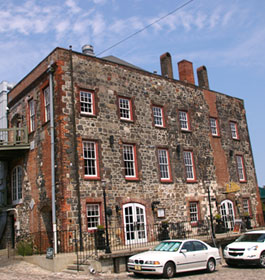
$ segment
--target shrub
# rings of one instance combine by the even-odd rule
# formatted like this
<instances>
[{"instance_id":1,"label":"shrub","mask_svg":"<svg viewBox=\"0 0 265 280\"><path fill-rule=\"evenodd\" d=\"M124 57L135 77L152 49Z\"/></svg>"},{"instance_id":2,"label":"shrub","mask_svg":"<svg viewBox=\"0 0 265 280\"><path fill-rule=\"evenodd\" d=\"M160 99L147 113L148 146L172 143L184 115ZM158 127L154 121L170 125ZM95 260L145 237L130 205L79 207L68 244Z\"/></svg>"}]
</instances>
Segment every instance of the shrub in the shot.
<instances>
[{"instance_id":1,"label":"shrub","mask_svg":"<svg viewBox=\"0 0 265 280\"><path fill-rule=\"evenodd\" d=\"M22 256L26 256L33 255L33 243L29 241L22 241L18 242L17 246L17 250L18 254Z\"/></svg>"}]
</instances>

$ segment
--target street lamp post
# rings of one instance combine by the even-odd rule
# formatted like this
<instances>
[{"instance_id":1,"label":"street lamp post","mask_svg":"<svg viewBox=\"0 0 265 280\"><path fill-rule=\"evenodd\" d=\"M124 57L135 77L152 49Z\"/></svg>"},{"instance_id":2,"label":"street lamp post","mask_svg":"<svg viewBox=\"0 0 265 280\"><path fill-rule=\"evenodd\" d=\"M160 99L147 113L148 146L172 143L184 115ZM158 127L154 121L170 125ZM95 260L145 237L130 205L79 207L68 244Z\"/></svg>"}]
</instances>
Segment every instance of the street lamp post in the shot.
<instances>
[{"instance_id":1,"label":"street lamp post","mask_svg":"<svg viewBox=\"0 0 265 280\"><path fill-rule=\"evenodd\" d=\"M106 202L106 182L102 182L103 195L104 205L105 224L106 238L106 244L105 253L111 253L110 246L109 247L109 242L108 225L107 209Z\"/></svg>"}]
</instances>

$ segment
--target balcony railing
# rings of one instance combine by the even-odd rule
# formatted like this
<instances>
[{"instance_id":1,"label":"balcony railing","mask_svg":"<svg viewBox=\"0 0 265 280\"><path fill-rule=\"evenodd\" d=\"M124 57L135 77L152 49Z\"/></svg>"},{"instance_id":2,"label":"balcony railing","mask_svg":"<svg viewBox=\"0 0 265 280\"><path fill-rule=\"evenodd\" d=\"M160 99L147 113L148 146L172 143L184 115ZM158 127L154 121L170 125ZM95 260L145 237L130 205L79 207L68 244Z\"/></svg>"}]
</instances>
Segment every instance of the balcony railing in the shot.
<instances>
[{"instance_id":1,"label":"balcony railing","mask_svg":"<svg viewBox=\"0 0 265 280\"><path fill-rule=\"evenodd\" d=\"M12 128L8 128L0 129L0 150L4 150L18 148L22 148L29 145L28 140L28 134L27 127L17 128L18 127L14 127Z\"/></svg>"}]
</instances>

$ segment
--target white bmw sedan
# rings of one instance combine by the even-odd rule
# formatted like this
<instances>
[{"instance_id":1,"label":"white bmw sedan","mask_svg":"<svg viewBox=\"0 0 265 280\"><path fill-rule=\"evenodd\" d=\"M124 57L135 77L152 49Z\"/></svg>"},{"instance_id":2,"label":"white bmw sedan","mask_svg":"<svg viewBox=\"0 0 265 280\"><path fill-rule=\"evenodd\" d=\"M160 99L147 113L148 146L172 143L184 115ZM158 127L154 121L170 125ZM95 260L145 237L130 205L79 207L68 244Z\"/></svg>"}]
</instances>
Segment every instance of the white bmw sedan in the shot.
<instances>
[{"instance_id":1,"label":"white bmw sedan","mask_svg":"<svg viewBox=\"0 0 265 280\"><path fill-rule=\"evenodd\" d=\"M218 249L210 246L200 240L188 239L186 240L167 240L163 241L153 249L130 257L128 261L128 270L137 274L162 274L164 277L169 278L173 277L175 273L206 269L209 272L214 272L216 268L216 265L220 263L220 257Z\"/></svg>"},{"instance_id":2,"label":"white bmw sedan","mask_svg":"<svg viewBox=\"0 0 265 280\"><path fill-rule=\"evenodd\" d=\"M224 256L226 263L230 266L234 266L242 264L251 264L258 265L263 268L265 268L265 230L255 231L247 232L242 235L234 242L226 246L224 250Z\"/></svg>"}]
</instances>

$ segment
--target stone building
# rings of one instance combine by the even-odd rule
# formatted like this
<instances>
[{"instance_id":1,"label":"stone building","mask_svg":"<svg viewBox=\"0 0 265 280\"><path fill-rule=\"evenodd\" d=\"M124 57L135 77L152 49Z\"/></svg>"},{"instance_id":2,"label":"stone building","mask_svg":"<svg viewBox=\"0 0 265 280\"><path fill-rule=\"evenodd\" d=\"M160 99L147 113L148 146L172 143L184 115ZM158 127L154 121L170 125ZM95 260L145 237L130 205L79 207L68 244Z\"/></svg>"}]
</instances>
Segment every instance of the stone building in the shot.
<instances>
[{"instance_id":1,"label":"stone building","mask_svg":"<svg viewBox=\"0 0 265 280\"><path fill-rule=\"evenodd\" d=\"M209 215L208 191L210 196L213 215L220 212L228 228L232 228L234 220L246 212L251 216L253 225L263 225L262 212L243 100L210 90L206 67L202 66L197 71L199 85L195 85L192 63L185 60L178 62L179 80L174 79L170 54L166 53L160 57L162 74L150 73L112 56L103 58L95 57L92 51L77 52L57 47L11 90L8 96L8 115L9 127L19 128L10 137L17 142L10 149L10 143L0 146L0 155L8 167L7 177L8 195L7 205L2 210L9 209L6 230L11 226L17 235L42 231L52 232L52 222L58 230L82 229L86 233L105 223L103 188L106 195L107 213L111 227L121 227L125 237L124 242L133 241L137 242L147 238L145 226L161 223L164 219L169 222L188 221L192 226Z\"/></svg>"}]
</instances>

